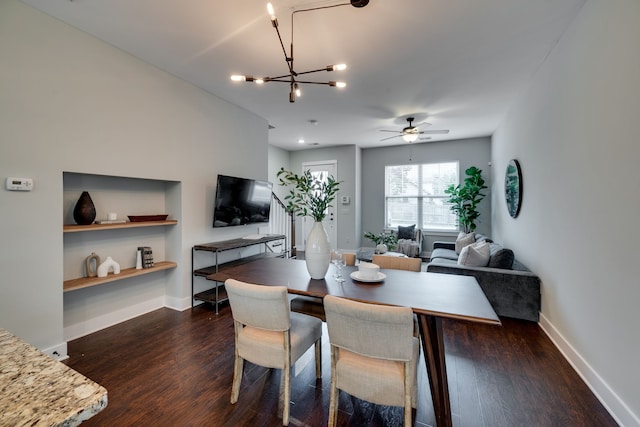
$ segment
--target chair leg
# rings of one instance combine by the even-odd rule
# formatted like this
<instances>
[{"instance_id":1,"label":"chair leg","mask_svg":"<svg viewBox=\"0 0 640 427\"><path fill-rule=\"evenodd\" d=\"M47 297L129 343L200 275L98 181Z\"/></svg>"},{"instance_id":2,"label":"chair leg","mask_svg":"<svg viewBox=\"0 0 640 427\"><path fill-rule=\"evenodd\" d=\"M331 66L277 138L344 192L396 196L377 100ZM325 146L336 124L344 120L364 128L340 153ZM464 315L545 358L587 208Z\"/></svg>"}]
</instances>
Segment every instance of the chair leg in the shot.
<instances>
[{"instance_id":1,"label":"chair leg","mask_svg":"<svg viewBox=\"0 0 640 427\"><path fill-rule=\"evenodd\" d=\"M412 425L412 406L413 400L412 396L413 384L413 379L411 373L410 362L404 362L404 391L405 389L404 398L404 425L408 427Z\"/></svg>"},{"instance_id":2,"label":"chair leg","mask_svg":"<svg viewBox=\"0 0 640 427\"><path fill-rule=\"evenodd\" d=\"M291 367L291 356L290 335L289 331L284 331L285 345L285 356L283 372L282 371L283 378L281 384L284 390L281 389L281 393L283 406L283 416L282 420L283 426L288 426L290 413L290 397Z\"/></svg>"},{"instance_id":3,"label":"chair leg","mask_svg":"<svg viewBox=\"0 0 640 427\"><path fill-rule=\"evenodd\" d=\"M232 388L231 397L231 404L235 404L238 400L240 387L243 373L243 364L244 360L238 354L236 349L236 352L234 366L234 371Z\"/></svg>"},{"instance_id":4,"label":"chair leg","mask_svg":"<svg viewBox=\"0 0 640 427\"><path fill-rule=\"evenodd\" d=\"M316 374L316 378L319 379L322 377L322 366L321 353L322 355L321 348L321 338L316 341L315 346L315 358Z\"/></svg>"},{"instance_id":5,"label":"chair leg","mask_svg":"<svg viewBox=\"0 0 640 427\"><path fill-rule=\"evenodd\" d=\"M336 382L336 378L335 369L337 358L336 351L335 347L331 346L331 373L330 396L330 401L328 423L328 427L334 427L337 425L338 409L338 391Z\"/></svg>"}]
</instances>

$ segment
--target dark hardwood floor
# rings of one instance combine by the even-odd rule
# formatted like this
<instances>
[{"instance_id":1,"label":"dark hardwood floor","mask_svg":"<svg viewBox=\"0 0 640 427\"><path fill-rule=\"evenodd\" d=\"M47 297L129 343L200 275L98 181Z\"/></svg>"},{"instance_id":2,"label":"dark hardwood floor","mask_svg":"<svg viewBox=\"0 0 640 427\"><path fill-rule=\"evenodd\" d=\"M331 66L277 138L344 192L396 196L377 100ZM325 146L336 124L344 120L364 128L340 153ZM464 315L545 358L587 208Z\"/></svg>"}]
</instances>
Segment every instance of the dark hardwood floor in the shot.
<instances>
[{"instance_id":1,"label":"dark hardwood floor","mask_svg":"<svg viewBox=\"0 0 640 427\"><path fill-rule=\"evenodd\" d=\"M234 406L229 403L233 370L234 338L229 306L222 307L217 317L211 305L203 305L184 312L161 309L70 342L68 365L107 388L109 402L107 408L82 425L112 426L279 426L278 391L280 372L246 364L239 400ZM443 321L451 402L454 426L512 427L517 426L617 426L615 422L536 324L503 318L503 327L487 326L448 320ZM292 380L291 426L326 426L329 402L330 362L328 339L325 328L323 343L323 379L316 381L312 350L296 365L297 375ZM341 393L339 426L402 426L402 408L379 407ZM433 426L435 422L424 365L419 368L419 407L414 413L414 426Z\"/></svg>"}]
</instances>

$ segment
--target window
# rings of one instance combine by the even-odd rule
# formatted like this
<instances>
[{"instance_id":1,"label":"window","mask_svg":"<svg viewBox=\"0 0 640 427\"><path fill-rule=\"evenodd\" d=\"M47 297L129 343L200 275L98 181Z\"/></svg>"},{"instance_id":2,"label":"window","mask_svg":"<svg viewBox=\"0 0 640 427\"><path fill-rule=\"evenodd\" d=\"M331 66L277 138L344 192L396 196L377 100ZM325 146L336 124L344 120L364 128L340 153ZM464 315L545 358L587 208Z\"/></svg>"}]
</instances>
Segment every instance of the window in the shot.
<instances>
[{"instance_id":1,"label":"window","mask_svg":"<svg viewBox=\"0 0 640 427\"><path fill-rule=\"evenodd\" d=\"M451 211L447 202L449 196L443 192L452 184L459 185L458 172L459 167L458 162L385 166L385 216L386 226L390 228L415 224L417 228L434 230L453 231L458 230L458 223L456 215Z\"/></svg>"}]
</instances>

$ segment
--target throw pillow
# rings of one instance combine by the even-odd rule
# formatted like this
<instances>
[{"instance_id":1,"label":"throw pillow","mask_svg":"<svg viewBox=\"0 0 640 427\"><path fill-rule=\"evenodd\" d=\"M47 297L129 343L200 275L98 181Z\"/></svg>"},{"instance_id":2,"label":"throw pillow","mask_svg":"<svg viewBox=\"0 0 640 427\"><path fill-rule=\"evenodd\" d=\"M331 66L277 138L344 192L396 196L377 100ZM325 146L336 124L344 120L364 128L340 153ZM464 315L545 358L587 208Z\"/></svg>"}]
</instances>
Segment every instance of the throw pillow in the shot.
<instances>
[{"instance_id":1,"label":"throw pillow","mask_svg":"<svg viewBox=\"0 0 640 427\"><path fill-rule=\"evenodd\" d=\"M413 240L415 235L415 229L416 225L414 223L413 225L404 227L405 226L398 226L398 239L404 239Z\"/></svg>"},{"instance_id":2,"label":"throw pillow","mask_svg":"<svg viewBox=\"0 0 640 427\"><path fill-rule=\"evenodd\" d=\"M489 243L483 242L478 242L464 247L461 252L458 259L458 264L473 267L486 267L490 258L490 250Z\"/></svg>"},{"instance_id":3,"label":"throw pillow","mask_svg":"<svg viewBox=\"0 0 640 427\"><path fill-rule=\"evenodd\" d=\"M455 253L460 254L462 249L466 246L471 244L475 242L475 236L473 232L466 234L464 232L460 232L455 243Z\"/></svg>"},{"instance_id":4,"label":"throw pillow","mask_svg":"<svg viewBox=\"0 0 640 427\"><path fill-rule=\"evenodd\" d=\"M488 266L494 268L508 269L512 269L513 264L514 260L514 252L510 249L502 248L497 251L491 256L489 261Z\"/></svg>"}]
</instances>

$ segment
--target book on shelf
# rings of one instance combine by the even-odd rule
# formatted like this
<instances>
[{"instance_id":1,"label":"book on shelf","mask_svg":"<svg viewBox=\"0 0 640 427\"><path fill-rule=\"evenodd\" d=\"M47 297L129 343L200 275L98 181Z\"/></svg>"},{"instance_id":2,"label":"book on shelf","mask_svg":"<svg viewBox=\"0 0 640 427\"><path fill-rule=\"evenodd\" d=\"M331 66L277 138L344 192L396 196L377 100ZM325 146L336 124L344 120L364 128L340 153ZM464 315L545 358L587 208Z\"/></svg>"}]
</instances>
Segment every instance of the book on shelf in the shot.
<instances>
[{"instance_id":1,"label":"book on shelf","mask_svg":"<svg viewBox=\"0 0 640 427\"><path fill-rule=\"evenodd\" d=\"M127 222L127 221L123 219L121 220L98 220L94 222L97 224L123 224Z\"/></svg>"}]
</instances>

